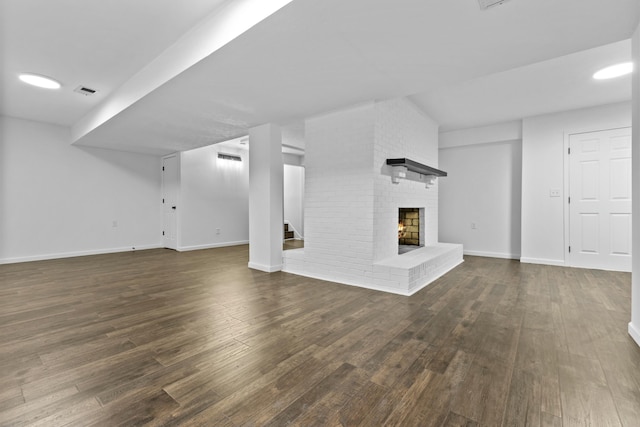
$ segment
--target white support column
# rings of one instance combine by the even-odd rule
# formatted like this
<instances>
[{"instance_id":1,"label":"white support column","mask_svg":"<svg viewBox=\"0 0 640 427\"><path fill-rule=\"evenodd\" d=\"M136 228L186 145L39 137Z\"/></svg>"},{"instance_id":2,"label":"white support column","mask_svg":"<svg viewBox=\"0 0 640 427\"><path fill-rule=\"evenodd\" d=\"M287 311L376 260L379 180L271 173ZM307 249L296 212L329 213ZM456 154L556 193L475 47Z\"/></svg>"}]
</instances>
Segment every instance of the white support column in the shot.
<instances>
[{"instance_id":1,"label":"white support column","mask_svg":"<svg viewBox=\"0 0 640 427\"><path fill-rule=\"evenodd\" d=\"M270 272L280 271L282 267L283 221L283 165L281 131L279 126L272 124L266 124L249 129L249 179L250 183L249 200L249 268Z\"/></svg>"}]
</instances>

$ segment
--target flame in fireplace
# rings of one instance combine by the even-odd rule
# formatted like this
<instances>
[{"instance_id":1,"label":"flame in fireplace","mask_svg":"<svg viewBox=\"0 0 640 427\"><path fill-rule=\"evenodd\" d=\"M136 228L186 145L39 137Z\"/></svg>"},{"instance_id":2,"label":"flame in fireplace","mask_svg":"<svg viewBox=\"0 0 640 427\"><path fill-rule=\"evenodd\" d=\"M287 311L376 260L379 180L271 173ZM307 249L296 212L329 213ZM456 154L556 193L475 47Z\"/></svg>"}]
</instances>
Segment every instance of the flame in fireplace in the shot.
<instances>
[{"instance_id":1,"label":"flame in fireplace","mask_svg":"<svg viewBox=\"0 0 640 427\"><path fill-rule=\"evenodd\" d=\"M404 237L406 234L404 223L401 219L398 224L398 237L399 239Z\"/></svg>"}]
</instances>

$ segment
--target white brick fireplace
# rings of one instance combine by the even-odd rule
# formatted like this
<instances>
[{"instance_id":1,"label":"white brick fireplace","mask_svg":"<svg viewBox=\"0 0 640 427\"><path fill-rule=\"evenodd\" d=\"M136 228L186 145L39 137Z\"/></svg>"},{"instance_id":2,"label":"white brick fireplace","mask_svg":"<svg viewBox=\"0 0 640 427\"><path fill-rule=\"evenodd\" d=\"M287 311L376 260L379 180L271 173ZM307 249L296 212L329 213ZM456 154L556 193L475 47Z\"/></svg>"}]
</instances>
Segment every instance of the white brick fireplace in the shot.
<instances>
[{"instance_id":1,"label":"white brick fireplace","mask_svg":"<svg viewBox=\"0 0 640 427\"><path fill-rule=\"evenodd\" d=\"M462 245L438 244L438 184L427 188L422 176L409 172L406 178L392 182L393 167L386 164L386 158L407 158L437 168L438 162L438 128L436 123L405 98L381 102L372 102L307 120L306 125L305 248L284 252L284 271L322 279L406 295L412 294L462 262ZM410 207L422 209L424 213L423 235L424 247L398 255L398 213L400 207Z\"/></svg>"}]
</instances>

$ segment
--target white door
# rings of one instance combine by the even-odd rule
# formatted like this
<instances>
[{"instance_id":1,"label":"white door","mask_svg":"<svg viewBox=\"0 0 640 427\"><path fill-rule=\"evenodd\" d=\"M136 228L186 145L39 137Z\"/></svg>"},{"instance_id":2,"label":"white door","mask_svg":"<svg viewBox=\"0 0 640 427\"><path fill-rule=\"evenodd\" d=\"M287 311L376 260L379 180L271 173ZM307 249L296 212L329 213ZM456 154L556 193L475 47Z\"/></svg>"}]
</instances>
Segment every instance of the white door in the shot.
<instances>
[{"instance_id":1,"label":"white door","mask_svg":"<svg viewBox=\"0 0 640 427\"><path fill-rule=\"evenodd\" d=\"M631 128L618 129L570 135L569 140L570 195L569 204L570 237L569 264L576 267L623 271L631 271Z\"/></svg>"},{"instance_id":2,"label":"white door","mask_svg":"<svg viewBox=\"0 0 640 427\"><path fill-rule=\"evenodd\" d=\"M163 198L162 202L163 218L163 246L172 249L177 249L177 218L178 180L178 155L172 155L162 158L162 182Z\"/></svg>"}]
</instances>

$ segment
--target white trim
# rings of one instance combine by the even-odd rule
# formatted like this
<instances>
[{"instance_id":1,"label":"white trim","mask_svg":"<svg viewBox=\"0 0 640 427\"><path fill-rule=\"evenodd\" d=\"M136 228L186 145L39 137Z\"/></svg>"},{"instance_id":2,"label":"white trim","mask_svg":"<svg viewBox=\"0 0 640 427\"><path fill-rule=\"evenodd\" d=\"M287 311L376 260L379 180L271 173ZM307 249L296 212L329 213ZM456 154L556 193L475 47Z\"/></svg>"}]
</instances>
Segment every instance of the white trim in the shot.
<instances>
[{"instance_id":1,"label":"white trim","mask_svg":"<svg viewBox=\"0 0 640 427\"><path fill-rule=\"evenodd\" d=\"M220 243L216 243L179 247L176 250L179 252L183 252L215 248L245 245L249 243L248 239L242 241L224 242Z\"/></svg>"},{"instance_id":2,"label":"white trim","mask_svg":"<svg viewBox=\"0 0 640 427\"><path fill-rule=\"evenodd\" d=\"M128 247L112 248L92 250L68 252L49 254L36 255L30 256L0 259L0 264L8 264L56 259L68 258L86 256L127 252L133 252L143 250L164 248L160 242L160 244L137 246L136 245L134 250L133 247Z\"/></svg>"},{"instance_id":3,"label":"white trim","mask_svg":"<svg viewBox=\"0 0 640 427\"><path fill-rule=\"evenodd\" d=\"M260 264L253 262L249 262L248 265L249 268L269 273L277 272L278 271L282 271L283 265L281 264L272 266Z\"/></svg>"},{"instance_id":4,"label":"white trim","mask_svg":"<svg viewBox=\"0 0 640 427\"><path fill-rule=\"evenodd\" d=\"M640 329L639 329L631 322L629 322L628 327L628 332L629 334L640 347Z\"/></svg>"},{"instance_id":5,"label":"white trim","mask_svg":"<svg viewBox=\"0 0 640 427\"><path fill-rule=\"evenodd\" d=\"M468 250L464 250L463 253L464 255L485 257L520 260L520 254L514 254L500 253L481 251Z\"/></svg>"},{"instance_id":6,"label":"white trim","mask_svg":"<svg viewBox=\"0 0 640 427\"><path fill-rule=\"evenodd\" d=\"M560 266L564 267L566 265L564 260L541 259L535 258L521 257L520 260L521 263L540 264L545 265Z\"/></svg>"}]
</instances>

